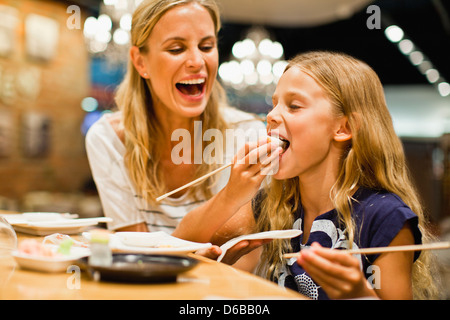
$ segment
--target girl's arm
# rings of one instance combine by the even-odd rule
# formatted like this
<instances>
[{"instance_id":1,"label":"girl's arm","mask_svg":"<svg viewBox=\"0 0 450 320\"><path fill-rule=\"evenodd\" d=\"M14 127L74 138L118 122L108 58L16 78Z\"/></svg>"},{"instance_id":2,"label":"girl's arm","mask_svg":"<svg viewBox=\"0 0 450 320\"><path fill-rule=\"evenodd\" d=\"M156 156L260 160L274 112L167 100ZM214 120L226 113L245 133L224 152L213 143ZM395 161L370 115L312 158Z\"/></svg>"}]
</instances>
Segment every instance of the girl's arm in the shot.
<instances>
[{"instance_id":1,"label":"girl's arm","mask_svg":"<svg viewBox=\"0 0 450 320\"><path fill-rule=\"evenodd\" d=\"M310 250L303 250L297 261L325 291L330 298L337 299L368 297L375 297L383 299L396 299L401 300L408 299L412 299L412 285L411 276L413 261L413 252L382 253L374 262L375 267L373 276L375 288L369 284L360 268L359 260L351 255L340 250L332 250L322 247L318 244L313 244ZM412 232L408 224L405 225L388 246L407 245L414 244L414 240Z\"/></svg>"}]
</instances>

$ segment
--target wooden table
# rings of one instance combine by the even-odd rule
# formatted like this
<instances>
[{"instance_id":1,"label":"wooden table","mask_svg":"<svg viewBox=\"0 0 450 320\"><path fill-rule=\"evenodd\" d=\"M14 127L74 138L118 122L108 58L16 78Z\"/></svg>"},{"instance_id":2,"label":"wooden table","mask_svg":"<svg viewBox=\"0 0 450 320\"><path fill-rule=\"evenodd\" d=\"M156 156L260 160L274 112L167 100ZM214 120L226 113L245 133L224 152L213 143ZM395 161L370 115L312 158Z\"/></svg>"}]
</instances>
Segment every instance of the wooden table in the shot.
<instances>
[{"instance_id":1,"label":"wooden table","mask_svg":"<svg viewBox=\"0 0 450 320\"><path fill-rule=\"evenodd\" d=\"M225 264L191 254L200 260L199 264L193 269L179 276L177 282L158 284L132 284L94 281L84 272L78 273L74 272L64 273L46 273L21 269L10 254L0 258L0 299L20 300L37 299L49 300L60 299L71 300L122 299L193 300L222 298L232 299L305 299L305 297L296 292L282 288L273 283L249 273L238 270ZM18 233L19 244L24 236Z\"/></svg>"}]
</instances>

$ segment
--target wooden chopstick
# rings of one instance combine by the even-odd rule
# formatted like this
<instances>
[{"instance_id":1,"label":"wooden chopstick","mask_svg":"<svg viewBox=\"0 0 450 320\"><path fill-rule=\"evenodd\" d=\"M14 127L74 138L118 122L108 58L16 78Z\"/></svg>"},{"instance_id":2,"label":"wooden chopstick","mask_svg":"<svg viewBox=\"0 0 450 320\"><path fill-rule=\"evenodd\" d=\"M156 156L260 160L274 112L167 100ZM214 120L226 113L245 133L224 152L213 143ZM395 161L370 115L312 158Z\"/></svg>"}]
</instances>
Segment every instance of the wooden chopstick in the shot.
<instances>
[{"instance_id":1,"label":"wooden chopstick","mask_svg":"<svg viewBox=\"0 0 450 320\"><path fill-rule=\"evenodd\" d=\"M450 240L445 242L440 242L424 244L416 245L394 246L387 247L383 247L363 248L359 249L341 250L345 252L352 254L375 254L391 252L414 251L431 250L446 249L450 249ZM283 255L283 258L289 259L290 258L294 258L299 256L300 252L294 253L288 253Z\"/></svg>"},{"instance_id":2,"label":"wooden chopstick","mask_svg":"<svg viewBox=\"0 0 450 320\"><path fill-rule=\"evenodd\" d=\"M232 164L233 163L229 163L213 171L186 184L161 196L155 199L158 202L169 196L182 190L195 184L200 182L217 173L231 166Z\"/></svg>"}]
</instances>

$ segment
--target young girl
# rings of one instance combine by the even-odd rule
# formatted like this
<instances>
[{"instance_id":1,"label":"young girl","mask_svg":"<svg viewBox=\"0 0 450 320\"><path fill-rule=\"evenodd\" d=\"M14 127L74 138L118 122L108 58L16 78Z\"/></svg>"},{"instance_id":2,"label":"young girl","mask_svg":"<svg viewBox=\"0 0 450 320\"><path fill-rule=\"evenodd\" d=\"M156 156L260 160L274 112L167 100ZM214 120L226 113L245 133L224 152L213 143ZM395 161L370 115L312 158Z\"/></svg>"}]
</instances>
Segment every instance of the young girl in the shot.
<instances>
[{"instance_id":1,"label":"young girl","mask_svg":"<svg viewBox=\"0 0 450 320\"><path fill-rule=\"evenodd\" d=\"M290 241L275 240L264 246L259 271L268 278L314 299L371 297L389 299L434 298L436 293L432 278L428 251L387 253L372 255L353 256L338 249L417 244L430 240L422 208L408 174L401 142L395 133L385 101L382 85L374 71L365 63L344 54L325 52L313 52L300 55L291 60L280 80L273 96L273 110L267 115L268 135L276 135L287 142L288 146L280 155L278 171L252 201L239 208L240 216L253 215L257 231L297 228L303 231L302 235ZM232 171L230 181L223 192L233 188L233 183L244 172L236 165ZM299 258L282 259L283 252L301 252ZM235 193L235 200L249 195ZM236 219L235 226L243 227Z\"/></svg>"},{"instance_id":2,"label":"young girl","mask_svg":"<svg viewBox=\"0 0 450 320\"><path fill-rule=\"evenodd\" d=\"M278 172L269 186L253 202L259 230L282 229L293 227L303 229L303 234L291 242L290 247L274 241L265 248L263 258L268 264L265 271L268 277L314 298L331 298L373 296L382 298L405 299L416 297L430 297L433 293L432 279L426 266L428 252L416 253L407 252L354 257L336 250L325 250L320 247L339 248L378 247L419 243L428 239L423 212L407 171L402 145L395 133L385 101L382 85L374 71L364 63L346 55L326 52L313 52L297 56L291 61L280 81L273 96L273 109L268 116L268 132L274 131L290 142L289 148L281 155ZM287 250L303 252L299 258L284 262L279 256ZM366 284L369 277L373 280L373 289Z\"/></svg>"}]
</instances>

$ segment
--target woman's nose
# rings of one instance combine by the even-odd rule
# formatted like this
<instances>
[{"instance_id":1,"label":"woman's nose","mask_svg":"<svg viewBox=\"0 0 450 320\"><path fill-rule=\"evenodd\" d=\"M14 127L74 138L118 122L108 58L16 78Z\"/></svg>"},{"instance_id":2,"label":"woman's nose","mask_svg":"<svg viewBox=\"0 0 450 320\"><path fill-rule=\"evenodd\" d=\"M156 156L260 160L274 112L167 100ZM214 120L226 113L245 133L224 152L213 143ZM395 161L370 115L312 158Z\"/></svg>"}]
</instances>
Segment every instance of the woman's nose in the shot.
<instances>
[{"instance_id":1,"label":"woman's nose","mask_svg":"<svg viewBox=\"0 0 450 320\"><path fill-rule=\"evenodd\" d=\"M200 51L201 50L194 49L189 52L189 55L186 62L186 66L189 68L196 69L203 67L204 63L205 64L204 60L203 55Z\"/></svg>"}]
</instances>

